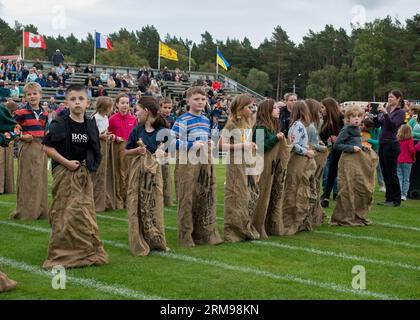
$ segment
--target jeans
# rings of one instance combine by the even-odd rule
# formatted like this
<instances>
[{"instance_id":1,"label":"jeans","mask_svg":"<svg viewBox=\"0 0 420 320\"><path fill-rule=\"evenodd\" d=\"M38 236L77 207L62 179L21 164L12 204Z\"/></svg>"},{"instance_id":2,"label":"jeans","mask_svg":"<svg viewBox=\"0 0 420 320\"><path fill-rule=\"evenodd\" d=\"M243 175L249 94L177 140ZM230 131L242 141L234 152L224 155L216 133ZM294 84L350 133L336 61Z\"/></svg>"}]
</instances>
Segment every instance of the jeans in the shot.
<instances>
[{"instance_id":1,"label":"jeans","mask_svg":"<svg viewBox=\"0 0 420 320\"><path fill-rule=\"evenodd\" d=\"M341 153L333 150L331 150L327 159L327 160L326 164L324 168L323 179L323 195L320 197L323 198L329 199L331 192L332 188L333 189L333 193L334 195L338 194L337 176L338 162L341 155ZM330 170L331 170L335 171L331 175Z\"/></svg>"},{"instance_id":2,"label":"jeans","mask_svg":"<svg viewBox=\"0 0 420 320\"><path fill-rule=\"evenodd\" d=\"M397 173L399 180L401 190L401 194L403 197L407 197L408 192L410 184L410 176L411 172L412 164L404 163L400 163L402 164L397 164Z\"/></svg>"}]
</instances>

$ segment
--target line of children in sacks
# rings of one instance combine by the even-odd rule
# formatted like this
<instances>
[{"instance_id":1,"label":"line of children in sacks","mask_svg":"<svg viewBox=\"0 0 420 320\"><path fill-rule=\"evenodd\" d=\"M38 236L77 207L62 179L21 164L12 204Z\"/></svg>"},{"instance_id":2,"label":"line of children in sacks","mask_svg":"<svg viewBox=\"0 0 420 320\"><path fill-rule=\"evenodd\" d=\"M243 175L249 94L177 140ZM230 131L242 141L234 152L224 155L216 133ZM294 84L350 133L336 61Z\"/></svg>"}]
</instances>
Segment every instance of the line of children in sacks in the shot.
<instances>
[{"instance_id":1,"label":"line of children in sacks","mask_svg":"<svg viewBox=\"0 0 420 320\"><path fill-rule=\"evenodd\" d=\"M229 120L219 136L211 133L209 120L201 114L206 104L206 94L201 87L191 87L187 93L188 111L176 119L171 129L167 119L171 110L170 101L164 99L160 105L154 97L142 97L135 109L135 117L130 114L128 97L122 94L115 99L116 114L107 119L113 108L113 100L105 96L97 99L94 117L87 118L88 97L84 86L72 85L65 91L70 113L52 121L47 129L48 114L40 108L41 88L33 83L25 85L25 94L28 100L27 108L15 112L14 119L22 128L17 185L17 206L11 217L18 219L36 219L48 216L52 228L45 268L61 265L65 268L107 264L108 258L99 235L95 212L127 208L128 215L128 240L132 254L138 256L148 255L151 250L168 250L164 227L164 205L171 205L172 194L169 158L176 158L174 177L178 210L178 240L180 245L188 247L203 244L217 245L223 242L216 223L216 178L214 166L219 150L227 152L224 217L224 242L264 239L271 235L290 236L322 224L326 218L320 203L321 179L329 149L321 143L318 134L321 104L315 100L297 101L293 107L288 139L279 130L279 109L274 100L268 99L260 103L255 118L251 110L253 99L246 94L237 95L231 105ZM340 190L330 223L334 225L361 226L370 224L367 216L374 191L374 174L378 158L371 148L362 144L360 127L364 114L359 108L350 108L345 113L346 124L333 147L343 152L338 171ZM47 156L52 159L52 204L47 213Z\"/></svg>"}]
</instances>

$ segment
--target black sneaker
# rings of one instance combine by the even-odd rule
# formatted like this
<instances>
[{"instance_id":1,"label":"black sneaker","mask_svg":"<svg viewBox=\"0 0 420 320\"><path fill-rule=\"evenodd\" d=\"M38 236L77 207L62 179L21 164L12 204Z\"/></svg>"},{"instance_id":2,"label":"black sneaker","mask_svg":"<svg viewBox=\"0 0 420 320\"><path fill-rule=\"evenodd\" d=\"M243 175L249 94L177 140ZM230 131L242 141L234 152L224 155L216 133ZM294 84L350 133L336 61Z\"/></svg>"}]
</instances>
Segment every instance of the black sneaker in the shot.
<instances>
[{"instance_id":1,"label":"black sneaker","mask_svg":"<svg viewBox=\"0 0 420 320\"><path fill-rule=\"evenodd\" d=\"M325 198L326 199L322 199L321 202L321 206L324 208L328 208L329 206L329 200Z\"/></svg>"}]
</instances>

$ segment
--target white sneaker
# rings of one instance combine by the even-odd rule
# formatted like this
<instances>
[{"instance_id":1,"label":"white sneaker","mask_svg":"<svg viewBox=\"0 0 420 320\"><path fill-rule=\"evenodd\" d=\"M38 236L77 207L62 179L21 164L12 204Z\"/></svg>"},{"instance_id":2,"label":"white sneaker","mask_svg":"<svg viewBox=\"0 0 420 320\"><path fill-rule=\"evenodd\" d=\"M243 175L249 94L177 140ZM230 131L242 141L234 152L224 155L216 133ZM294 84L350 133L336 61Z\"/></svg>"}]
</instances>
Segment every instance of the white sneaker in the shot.
<instances>
[{"instance_id":1,"label":"white sneaker","mask_svg":"<svg viewBox=\"0 0 420 320\"><path fill-rule=\"evenodd\" d=\"M385 186L381 186L379 189L380 192L386 192L386 190Z\"/></svg>"},{"instance_id":2,"label":"white sneaker","mask_svg":"<svg viewBox=\"0 0 420 320\"><path fill-rule=\"evenodd\" d=\"M401 199L402 201L406 201L407 199L407 197L406 196L402 196Z\"/></svg>"}]
</instances>

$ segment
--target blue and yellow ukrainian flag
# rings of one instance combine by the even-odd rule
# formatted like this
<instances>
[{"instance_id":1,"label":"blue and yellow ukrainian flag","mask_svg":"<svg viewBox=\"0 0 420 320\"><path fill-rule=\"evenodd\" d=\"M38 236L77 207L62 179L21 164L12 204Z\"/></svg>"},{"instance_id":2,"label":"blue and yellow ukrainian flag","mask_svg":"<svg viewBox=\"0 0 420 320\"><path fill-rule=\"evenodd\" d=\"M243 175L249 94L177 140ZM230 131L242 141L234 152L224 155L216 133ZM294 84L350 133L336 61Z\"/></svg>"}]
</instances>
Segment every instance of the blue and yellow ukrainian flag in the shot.
<instances>
[{"instance_id":1,"label":"blue and yellow ukrainian flag","mask_svg":"<svg viewBox=\"0 0 420 320\"><path fill-rule=\"evenodd\" d=\"M230 64L228 62L217 48L217 62L221 67L227 71L231 68Z\"/></svg>"}]
</instances>

